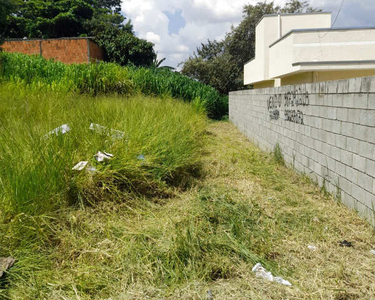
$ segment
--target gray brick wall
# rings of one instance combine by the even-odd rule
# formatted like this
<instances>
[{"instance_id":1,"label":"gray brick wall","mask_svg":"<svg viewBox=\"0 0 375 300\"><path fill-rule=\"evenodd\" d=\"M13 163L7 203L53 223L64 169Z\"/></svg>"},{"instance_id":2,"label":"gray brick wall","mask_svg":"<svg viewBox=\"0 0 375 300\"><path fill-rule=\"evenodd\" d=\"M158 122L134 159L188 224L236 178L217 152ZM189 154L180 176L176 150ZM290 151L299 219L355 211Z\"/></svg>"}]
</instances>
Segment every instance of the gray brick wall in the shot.
<instances>
[{"instance_id":1,"label":"gray brick wall","mask_svg":"<svg viewBox=\"0 0 375 300\"><path fill-rule=\"evenodd\" d=\"M229 116L231 121L253 142L265 151L272 151L276 143L280 145L286 162L294 165L295 169L309 176L321 185L325 185L327 190L338 197L346 206L357 211L362 216L374 224L375 208L375 77L364 77L344 80L253 90L230 92L229 97Z\"/></svg>"}]
</instances>

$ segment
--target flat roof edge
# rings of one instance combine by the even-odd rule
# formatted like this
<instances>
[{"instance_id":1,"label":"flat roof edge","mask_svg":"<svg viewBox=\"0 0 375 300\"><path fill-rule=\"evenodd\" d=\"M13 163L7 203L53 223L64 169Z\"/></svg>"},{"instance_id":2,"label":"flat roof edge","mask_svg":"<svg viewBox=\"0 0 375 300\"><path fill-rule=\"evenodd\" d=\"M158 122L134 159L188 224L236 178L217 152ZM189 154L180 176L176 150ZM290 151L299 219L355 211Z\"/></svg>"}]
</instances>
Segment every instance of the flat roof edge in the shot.
<instances>
[{"instance_id":1,"label":"flat roof edge","mask_svg":"<svg viewBox=\"0 0 375 300\"><path fill-rule=\"evenodd\" d=\"M297 62L292 64L292 66L311 65L327 65L338 64L342 65L349 64L375 64L375 60L351 60L349 61L328 61L304 62Z\"/></svg>"},{"instance_id":2,"label":"flat roof edge","mask_svg":"<svg viewBox=\"0 0 375 300\"><path fill-rule=\"evenodd\" d=\"M274 78L269 78L271 79L264 79L256 81L251 82L249 83L245 83L247 84L243 83L246 85L260 83L261 82L274 81Z\"/></svg>"},{"instance_id":3,"label":"flat roof edge","mask_svg":"<svg viewBox=\"0 0 375 300\"><path fill-rule=\"evenodd\" d=\"M326 14L330 14L333 12L308 12L304 13L282 13L276 14L278 13L272 14L267 14L263 15L261 19L256 23L256 27L264 18L277 16L279 15L283 16L300 15L309 15Z\"/></svg>"},{"instance_id":4,"label":"flat roof edge","mask_svg":"<svg viewBox=\"0 0 375 300\"><path fill-rule=\"evenodd\" d=\"M291 34L295 32L299 33L304 32L314 32L327 31L331 31L358 30L374 30L375 28L375 26L369 26L365 27L346 27L326 28L318 28L298 29L293 29L288 32L271 44L269 47L270 48L285 38Z\"/></svg>"},{"instance_id":5,"label":"flat roof edge","mask_svg":"<svg viewBox=\"0 0 375 300\"><path fill-rule=\"evenodd\" d=\"M244 63L244 66L249 63L255 60L256 58L257 57L253 57L253 58Z\"/></svg>"}]
</instances>

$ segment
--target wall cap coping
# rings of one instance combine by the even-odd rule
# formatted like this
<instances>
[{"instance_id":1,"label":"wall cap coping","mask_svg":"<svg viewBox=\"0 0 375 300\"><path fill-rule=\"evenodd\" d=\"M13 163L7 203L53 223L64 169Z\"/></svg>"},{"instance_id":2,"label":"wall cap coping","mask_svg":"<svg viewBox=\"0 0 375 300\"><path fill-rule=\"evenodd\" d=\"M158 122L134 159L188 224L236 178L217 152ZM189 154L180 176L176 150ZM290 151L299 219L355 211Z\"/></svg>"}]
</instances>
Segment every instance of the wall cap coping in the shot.
<instances>
[{"instance_id":1,"label":"wall cap coping","mask_svg":"<svg viewBox=\"0 0 375 300\"><path fill-rule=\"evenodd\" d=\"M292 64L292 66L309 65L323 65L342 64L375 64L375 60L349 60L344 61L315 61L297 62Z\"/></svg>"},{"instance_id":2,"label":"wall cap coping","mask_svg":"<svg viewBox=\"0 0 375 300\"><path fill-rule=\"evenodd\" d=\"M309 83L305 83L285 85L277 87L272 87L253 89L247 89L229 92L229 95L237 95L241 92L246 94L250 93L251 94L274 94L275 90L285 89L290 90L294 90L301 87L306 87L306 85L315 86L319 87L320 86L326 86L327 84L353 81L371 81L375 83L375 75L371 76L367 76L341 79L332 80ZM365 92L375 94L375 84L373 89L369 91L360 91ZM311 94L321 94L321 92L317 91L315 92L311 92ZM348 93L358 93L353 91Z\"/></svg>"}]
</instances>

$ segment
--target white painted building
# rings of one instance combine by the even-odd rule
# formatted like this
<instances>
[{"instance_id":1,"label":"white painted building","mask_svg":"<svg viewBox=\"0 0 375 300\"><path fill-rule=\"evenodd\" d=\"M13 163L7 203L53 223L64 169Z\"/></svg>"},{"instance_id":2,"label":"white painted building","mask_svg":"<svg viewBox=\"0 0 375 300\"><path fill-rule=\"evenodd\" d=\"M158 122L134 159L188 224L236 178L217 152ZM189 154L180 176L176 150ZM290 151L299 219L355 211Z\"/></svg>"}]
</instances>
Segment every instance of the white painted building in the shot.
<instances>
[{"instance_id":1,"label":"white painted building","mask_svg":"<svg viewBox=\"0 0 375 300\"><path fill-rule=\"evenodd\" d=\"M359 28L331 28L331 13L323 13L265 15L258 24L256 28L255 55L254 59L244 65L244 85L251 85L255 88L261 88L303 83L307 83L348 78L375 75L375 27Z\"/></svg>"}]
</instances>

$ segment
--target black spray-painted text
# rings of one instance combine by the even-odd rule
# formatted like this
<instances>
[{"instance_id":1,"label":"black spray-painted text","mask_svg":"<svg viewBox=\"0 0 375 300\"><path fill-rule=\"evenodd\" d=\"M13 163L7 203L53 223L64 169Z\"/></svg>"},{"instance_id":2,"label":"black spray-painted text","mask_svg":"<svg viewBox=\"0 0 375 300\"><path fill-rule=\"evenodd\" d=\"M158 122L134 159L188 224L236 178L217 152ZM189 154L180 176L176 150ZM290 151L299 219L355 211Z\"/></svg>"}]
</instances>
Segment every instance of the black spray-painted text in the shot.
<instances>
[{"instance_id":1,"label":"black spray-painted text","mask_svg":"<svg viewBox=\"0 0 375 300\"><path fill-rule=\"evenodd\" d=\"M278 120L280 117L280 110L284 110L284 120L287 121L299 124L304 124L303 117L303 113L301 110L297 110L297 108L309 105L309 96L308 92L303 92L299 89L292 92L288 92L284 94L276 94L269 97L267 102L267 106L269 114L271 120Z\"/></svg>"}]
</instances>

